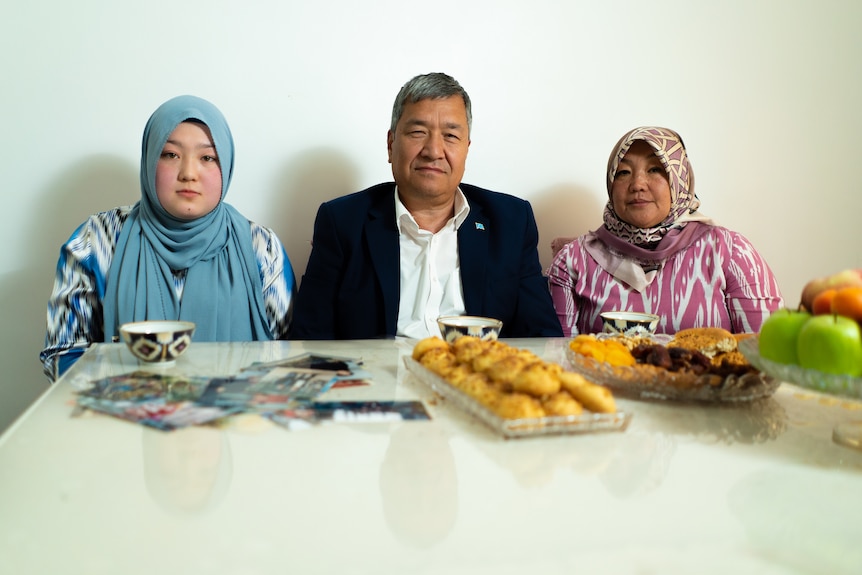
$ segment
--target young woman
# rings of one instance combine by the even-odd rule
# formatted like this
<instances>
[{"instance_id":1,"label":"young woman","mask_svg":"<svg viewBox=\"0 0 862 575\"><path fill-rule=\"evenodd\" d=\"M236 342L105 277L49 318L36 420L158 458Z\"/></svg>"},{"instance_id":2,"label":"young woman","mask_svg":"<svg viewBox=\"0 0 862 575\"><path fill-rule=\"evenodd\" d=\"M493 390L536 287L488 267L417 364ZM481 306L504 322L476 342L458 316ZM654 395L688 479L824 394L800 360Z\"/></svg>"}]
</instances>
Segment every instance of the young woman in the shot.
<instances>
[{"instance_id":1,"label":"young woman","mask_svg":"<svg viewBox=\"0 0 862 575\"><path fill-rule=\"evenodd\" d=\"M144 128L140 174L141 198L138 203L95 214L82 224L62 247L52 294L48 302L46 345L40 355L46 375L55 380L94 342L116 341L121 323L143 320L180 319L196 322L195 341L264 340L285 337L289 327L295 282L294 273L283 246L273 231L251 222L224 201L233 173L234 142L226 121L215 105L195 96L180 96L163 103L152 115Z\"/></svg>"}]
</instances>

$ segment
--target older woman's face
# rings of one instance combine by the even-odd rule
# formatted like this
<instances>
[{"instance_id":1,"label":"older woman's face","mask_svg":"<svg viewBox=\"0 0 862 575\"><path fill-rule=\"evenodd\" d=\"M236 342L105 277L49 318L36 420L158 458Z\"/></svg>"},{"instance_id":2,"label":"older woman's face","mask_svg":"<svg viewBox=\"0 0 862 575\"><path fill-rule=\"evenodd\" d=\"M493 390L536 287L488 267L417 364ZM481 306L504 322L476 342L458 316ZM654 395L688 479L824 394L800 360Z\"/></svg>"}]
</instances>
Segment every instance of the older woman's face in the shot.
<instances>
[{"instance_id":1,"label":"older woman's face","mask_svg":"<svg viewBox=\"0 0 862 575\"><path fill-rule=\"evenodd\" d=\"M168 213L179 219L190 220L198 218L210 213L220 202L222 190L222 179L221 170L215 147L208 128L201 124L190 122L182 122L173 131L165 144L156 166L156 189L159 202Z\"/></svg>"},{"instance_id":2,"label":"older woman's face","mask_svg":"<svg viewBox=\"0 0 862 575\"><path fill-rule=\"evenodd\" d=\"M637 140L631 146L624 157L620 162L612 183L611 198L614 210L620 219L632 225L644 228L655 227L667 217L671 208L671 195L667 172L649 144L642 140Z\"/></svg>"}]
</instances>

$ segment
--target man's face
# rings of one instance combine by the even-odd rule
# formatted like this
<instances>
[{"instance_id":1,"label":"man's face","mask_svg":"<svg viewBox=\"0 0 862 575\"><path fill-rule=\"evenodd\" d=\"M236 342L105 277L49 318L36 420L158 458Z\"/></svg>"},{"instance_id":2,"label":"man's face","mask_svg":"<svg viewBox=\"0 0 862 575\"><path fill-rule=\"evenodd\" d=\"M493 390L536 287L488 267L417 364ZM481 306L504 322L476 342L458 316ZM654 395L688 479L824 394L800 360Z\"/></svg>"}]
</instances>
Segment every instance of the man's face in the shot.
<instances>
[{"instance_id":1,"label":"man's face","mask_svg":"<svg viewBox=\"0 0 862 575\"><path fill-rule=\"evenodd\" d=\"M464 174L466 158L470 143L465 104L461 97L456 95L447 98L422 100L406 104L394 132L389 131L387 137L388 157L400 195L409 202L428 202L435 203L453 198Z\"/></svg>"}]
</instances>

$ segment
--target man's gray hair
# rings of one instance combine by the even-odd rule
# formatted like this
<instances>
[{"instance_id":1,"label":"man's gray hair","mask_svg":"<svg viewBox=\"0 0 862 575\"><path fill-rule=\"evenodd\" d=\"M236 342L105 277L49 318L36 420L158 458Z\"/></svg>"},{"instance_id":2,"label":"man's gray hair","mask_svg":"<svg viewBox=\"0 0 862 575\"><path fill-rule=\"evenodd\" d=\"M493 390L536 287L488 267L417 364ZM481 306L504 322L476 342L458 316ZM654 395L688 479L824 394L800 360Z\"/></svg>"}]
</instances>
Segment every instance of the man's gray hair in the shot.
<instances>
[{"instance_id":1,"label":"man's gray hair","mask_svg":"<svg viewBox=\"0 0 862 575\"><path fill-rule=\"evenodd\" d=\"M471 102L469 96L462 86L452 77L443 73L431 73L416 76L407 82L398 93L393 106L390 130L394 133L403 111L405 105L427 99L441 99L453 96L461 96L465 104L468 132L471 133L472 119Z\"/></svg>"}]
</instances>

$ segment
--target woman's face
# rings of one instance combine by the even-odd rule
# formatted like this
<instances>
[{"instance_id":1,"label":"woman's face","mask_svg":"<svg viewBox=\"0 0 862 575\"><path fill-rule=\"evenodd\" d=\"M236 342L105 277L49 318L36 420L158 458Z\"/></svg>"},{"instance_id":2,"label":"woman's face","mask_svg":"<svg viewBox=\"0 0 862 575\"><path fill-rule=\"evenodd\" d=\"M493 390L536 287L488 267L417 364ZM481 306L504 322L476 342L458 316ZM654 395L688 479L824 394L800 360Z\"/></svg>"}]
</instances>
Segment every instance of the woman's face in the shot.
<instances>
[{"instance_id":1,"label":"woman's face","mask_svg":"<svg viewBox=\"0 0 862 575\"><path fill-rule=\"evenodd\" d=\"M668 216L671 206L671 196L667 172L649 144L642 140L637 140L631 146L624 157L620 162L612 183L611 198L614 210L620 219L632 225L642 228L648 228L656 226Z\"/></svg>"},{"instance_id":2,"label":"woman's face","mask_svg":"<svg viewBox=\"0 0 862 575\"><path fill-rule=\"evenodd\" d=\"M222 186L222 176L219 162L209 130L205 125L193 122L182 122L172 132L163 148L156 167L156 191L160 204L170 214L178 219L191 220L201 217L211 212L218 204L221 198Z\"/></svg>"}]
</instances>

